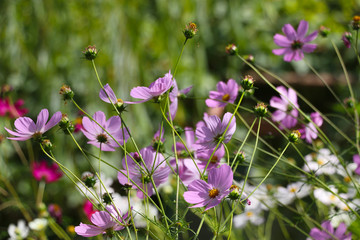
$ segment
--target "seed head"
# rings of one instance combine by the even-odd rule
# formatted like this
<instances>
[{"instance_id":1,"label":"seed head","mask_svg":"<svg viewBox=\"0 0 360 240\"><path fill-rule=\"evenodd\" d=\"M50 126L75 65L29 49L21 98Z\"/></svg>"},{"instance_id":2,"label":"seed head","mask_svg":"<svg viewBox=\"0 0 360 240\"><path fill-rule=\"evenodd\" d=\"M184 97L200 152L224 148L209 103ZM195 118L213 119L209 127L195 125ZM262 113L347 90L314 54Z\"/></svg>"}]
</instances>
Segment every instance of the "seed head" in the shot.
<instances>
[{"instance_id":1,"label":"seed head","mask_svg":"<svg viewBox=\"0 0 360 240\"><path fill-rule=\"evenodd\" d=\"M185 28L183 32L185 37L187 38L185 39L190 39L194 37L196 35L197 31L198 31L197 26L195 23L191 22L185 27Z\"/></svg>"},{"instance_id":2,"label":"seed head","mask_svg":"<svg viewBox=\"0 0 360 240\"><path fill-rule=\"evenodd\" d=\"M328 28L324 26L320 26L319 30L319 34L323 37L325 37L323 38L327 37L330 32L330 28Z\"/></svg>"},{"instance_id":3,"label":"seed head","mask_svg":"<svg viewBox=\"0 0 360 240\"><path fill-rule=\"evenodd\" d=\"M63 95L63 97L64 101L69 100L70 100L74 97L74 93L71 88L67 85L64 84L60 89L59 94Z\"/></svg>"},{"instance_id":4,"label":"seed head","mask_svg":"<svg viewBox=\"0 0 360 240\"><path fill-rule=\"evenodd\" d=\"M95 46L95 45L93 46L89 45L83 52L84 55L86 59L92 61L90 60L94 60L97 57L98 51Z\"/></svg>"},{"instance_id":5,"label":"seed head","mask_svg":"<svg viewBox=\"0 0 360 240\"><path fill-rule=\"evenodd\" d=\"M262 102L258 103L254 108L255 114L259 117L264 117L266 116L268 111L267 106L267 105Z\"/></svg>"},{"instance_id":6,"label":"seed head","mask_svg":"<svg viewBox=\"0 0 360 240\"><path fill-rule=\"evenodd\" d=\"M247 74L243 80L242 80L240 84L241 84L242 88L246 91L250 90L252 89L254 84L254 80L252 76L248 75Z\"/></svg>"},{"instance_id":7,"label":"seed head","mask_svg":"<svg viewBox=\"0 0 360 240\"><path fill-rule=\"evenodd\" d=\"M360 16L356 16L358 15L354 16L352 22L352 26L353 30L359 30L360 28Z\"/></svg>"}]
</instances>

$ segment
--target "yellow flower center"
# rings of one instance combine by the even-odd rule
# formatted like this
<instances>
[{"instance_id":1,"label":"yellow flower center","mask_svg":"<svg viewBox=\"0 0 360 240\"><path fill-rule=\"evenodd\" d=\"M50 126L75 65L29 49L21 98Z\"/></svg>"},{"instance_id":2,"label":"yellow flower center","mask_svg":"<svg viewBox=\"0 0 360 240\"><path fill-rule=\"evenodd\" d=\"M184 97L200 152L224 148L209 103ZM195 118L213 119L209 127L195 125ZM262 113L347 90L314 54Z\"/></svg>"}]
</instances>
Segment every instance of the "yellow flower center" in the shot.
<instances>
[{"instance_id":1,"label":"yellow flower center","mask_svg":"<svg viewBox=\"0 0 360 240\"><path fill-rule=\"evenodd\" d=\"M246 216L249 217L253 216L253 212L250 211L246 213Z\"/></svg>"},{"instance_id":2,"label":"yellow flower center","mask_svg":"<svg viewBox=\"0 0 360 240\"><path fill-rule=\"evenodd\" d=\"M349 178L351 177L347 176L345 178L344 176L344 181L348 183L352 180Z\"/></svg>"},{"instance_id":3,"label":"yellow flower center","mask_svg":"<svg viewBox=\"0 0 360 240\"><path fill-rule=\"evenodd\" d=\"M317 159L317 163L320 165L324 165L325 161L324 161L321 159Z\"/></svg>"},{"instance_id":4,"label":"yellow flower center","mask_svg":"<svg viewBox=\"0 0 360 240\"><path fill-rule=\"evenodd\" d=\"M290 189L290 192L294 193L298 190L294 187Z\"/></svg>"},{"instance_id":5,"label":"yellow flower center","mask_svg":"<svg viewBox=\"0 0 360 240\"><path fill-rule=\"evenodd\" d=\"M215 188L211 189L209 192L209 196L210 198L214 198L219 195L219 190Z\"/></svg>"},{"instance_id":6,"label":"yellow flower center","mask_svg":"<svg viewBox=\"0 0 360 240\"><path fill-rule=\"evenodd\" d=\"M224 101L228 101L230 99L230 95L229 94L225 94L224 96L223 94L222 100Z\"/></svg>"}]
</instances>

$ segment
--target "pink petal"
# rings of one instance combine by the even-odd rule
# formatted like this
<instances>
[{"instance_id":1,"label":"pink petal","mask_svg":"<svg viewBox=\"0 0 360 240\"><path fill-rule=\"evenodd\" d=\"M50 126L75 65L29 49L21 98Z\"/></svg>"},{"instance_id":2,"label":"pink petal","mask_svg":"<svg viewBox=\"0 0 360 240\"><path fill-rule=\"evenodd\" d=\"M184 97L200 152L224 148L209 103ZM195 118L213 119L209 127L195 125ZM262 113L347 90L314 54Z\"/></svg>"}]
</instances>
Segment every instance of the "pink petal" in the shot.
<instances>
[{"instance_id":1,"label":"pink petal","mask_svg":"<svg viewBox=\"0 0 360 240\"><path fill-rule=\"evenodd\" d=\"M288 110L287 109L287 102L284 102L281 98L277 97L272 97L270 100L270 105L271 107L284 111Z\"/></svg>"},{"instance_id":2,"label":"pink petal","mask_svg":"<svg viewBox=\"0 0 360 240\"><path fill-rule=\"evenodd\" d=\"M302 40L305 36L308 30L308 28L309 26L307 21L301 20L297 29L297 36L299 40Z\"/></svg>"},{"instance_id":3,"label":"pink petal","mask_svg":"<svg viewBox=\"0 0 360 240\"><path fill-rule=\"evenodd\" d=\"M304 44L305 43L309 42L313 40L317 37L318 33L318 31L315 31L313 32L303 39Z\"/></svg>"},{"instance_id":4,"label":"pink petal","mask_svg":"<svg viewBox=\"0 0 360 240\"><path fill-rule=\"evenodd\" d=\"M79 235L85 237L91 237L96 236L103 233L104 231L104 230L95 226L86 224L80 223L80 226L76 226L75 228L75 232Z\"/></svg>"},{"instance_id":5,"label":"pink petal","mask_svg":"<svg viewBox=\"0 0 360 240\"><path fill-rule=\"evenodd\" d=\"M59 111L55 113L51 118L47 124L45 125L44 132L48 131L50 129L59 123L62 117L62 113Z\"/></svg>"},{"instance_id":6,"label":"pink petal","mask_svg":"<svg viewBox=\"0 0 360 240\"><path fill-rule=\"evenodd\" d=\"M279 46L281 47L285 47L286 48L291 47L292 43L293 42L288 39L288 38L284 36L279 34L275 34L274 37L274 43Z\"/></svg>"},{"instance_id":7,"label":"pink petal","mask_svg":"<svg viewBox=\"0 0 360 240\"><path fill-rule=\"evenodd\" d=\"M283 59L285 60L283 61L290 62L293 60L294 60L296 53L296 51L291 50L287 49L286 54L285 52Z\"/></svg>"},{"instance_id":8,"label":"pink petal","mask_svg":"<svg viewBox=\"0 0 360 240\"><path fill-rule=\"evenodd\" d=\"M45 125L48 119L49 115L49 113L47 109L42 109L39 114L37 118L36 127L36 131L43 132L41 133L45 132L44 129L45 129Z\"/></svg>"},{"instance_id":9,"label":"pink petal","mask_svg":"<svg viewBox=\"0 0 360 240\"><path fill-rule=\"evenodd\" d=\"M153 97L150 92L149 88L140 86L141 87L136 87L131 90L130 95L131 96L134 98L137 98L147 100L152 98Z\"/></svg>"},{"instance_id":10,"label":"pink petal","mask_svg":"<svg viewBox=\"0 0 360 240\"><path fill-rule=\"evenodd\" d=\"M282 29L282 30L286 36L290 41L292 41L296 40L297 36L297 34L294 29L290 24L285 24L283 28Z\"/></svg>"},{"instance_id":11,"label":"pink petal","mask_svg":"<svg viewBox=\"0 0 360 240\"><path fill-rule=\"evenodd\" d=\"M100 90L99 95L100 99L104 101L104 102L111 103L109 100L109 97L112 102L112 103L116 103L117 101L116 95L115 94L112 89L109 85L110 84L106 84L104 87L105 91L102 89Z\"/></svg>"},{"instance_id":12,"label":"pink petal","mask_svg":"<svg viewBox=\"0 0 360 240\"><path fill-rule=\"evenodd\" d=\"M272 50L273 54L278 55L283 55L288 52L288 49L286 48L282 48L280 49L276 49Z\"/></svg>"},{"instance_id":13,"label":"pink petal","mask_svg":"<svg viewBox=\"0 0 360 240\"><path fill-rule=\"evenodd\" d=\"M16 119L14 123L14 125L19 133L20 132L21 132L25 134L31 134L35 133L36 129L36 126L34 122L31 118L25 117L21 117L17 119Z\"/></svg>"},{"instance_id":14,"label":"pink petal","mask_svg":"<svg viewBox=\"0 0 360 240\"><path fill-rule=\"evenodd\" d=\"M297 50L293 53L295 53L293 59L295 61L299 61L303 59L304 57L304 55L302 51L301 50Z\"/></svg>"},{"instance_id":15,"label":"pink petal","mask_svg":"<svg viewBox=\"0 0 360 240\"><path fill-rule=\"evenodd\" d=\"M279 110L275 111L272 115L272 119L274 122L278 122L282 120L286 117L286 112Z\"/></svg>"},{"instance_id":16,"label":"pink petal","mask_svg":"<svg viewBox=\"0 0 360 240\"><path fill-rule=\"evenodd\" d=\"M318 44L304 44L302 48L303 51L307 53L311 53L312 52L316 49L317 45Z\"/></svg>"}]
</instances>

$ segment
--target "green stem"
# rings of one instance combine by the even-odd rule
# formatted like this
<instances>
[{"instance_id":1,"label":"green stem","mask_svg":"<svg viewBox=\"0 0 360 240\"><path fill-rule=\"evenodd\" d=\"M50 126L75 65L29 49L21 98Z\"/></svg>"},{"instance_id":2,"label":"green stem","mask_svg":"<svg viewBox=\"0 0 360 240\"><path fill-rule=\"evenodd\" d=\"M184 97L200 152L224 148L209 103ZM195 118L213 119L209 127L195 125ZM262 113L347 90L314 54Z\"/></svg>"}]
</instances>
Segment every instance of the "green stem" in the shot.
<instances>
[{"instance_id":1,"label":"green stem","mask_svg":"<svg viewBox=\"0 0 360 240\"><path fill-rule=\"evenodd\" d=\"M179 63L183 53L185 46L187 42L188 38L186 38L184 42L179 56L177 60L173 74L173 78L175 78L175 77Z\"/></svg>"},{"instance_id":2,"label":"green stem","mask_svg":"<svg viewBox=\"0 0 360 240\"><path fill-rule=\"evenodd\" d=\"M250 162L247 173L246 174L242 188L240 195L241 198L242 194L244 191L245 186L250 172L254 157L255 157L255 153L257 149L257 147L259 136L260 129L261 123L261 119L263 118L259 118L258 127L256 137L254 148Z\"/></svg>"},{"instance_id":3,"label":"green stem","mask_svg":"<svg viewBox=\"0 0 360 240\"><path fill-rule=\"evenodd\" d=\"M38 192L37 190L36 206L39 207L43 200L43 197L46 183L44 182L46 181L41 180L39 183Z\"/></svg>"}]
</instances>

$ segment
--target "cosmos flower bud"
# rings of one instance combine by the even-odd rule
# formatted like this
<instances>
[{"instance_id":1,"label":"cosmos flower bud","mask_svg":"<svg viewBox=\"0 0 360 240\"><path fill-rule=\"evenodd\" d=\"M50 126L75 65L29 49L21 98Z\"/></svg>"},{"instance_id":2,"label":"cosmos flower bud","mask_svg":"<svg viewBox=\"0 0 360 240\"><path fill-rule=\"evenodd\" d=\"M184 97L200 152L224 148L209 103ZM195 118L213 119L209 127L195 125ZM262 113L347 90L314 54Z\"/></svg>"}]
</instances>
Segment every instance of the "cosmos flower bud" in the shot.
<instances>
[{"instance_id":1,"label":"cosmos flower bud","mask_svg":"<svg viewBox=\"0 0 360 240\"><path fill-rule=\"evenodd\" d=\"M245 153L243 151L239 151L237 154L237 160L240 164L241 163L245 161Z\"/></svg>"},{"instance_id":2,"label":"cosmos flower bud","mask_svg":"<svg viewBox=\"0 0 360 240\"><path fill-rule=\"evenodd\" d=\"M351 46L352 38L352 34L349 32L345 32L342 36L342 38L341 38L346 48L350 48Z\"/></svg>"},{"instance_id":3,"label":"cosmos flower bud","mask_svg":"<svg viewBox=\"0 0 360 240\"><path fill-rule=\"evenodd\" d=\"M61 94L63 97L64 101L68 100L72 100L74 96L74 93L69 86L64 84L60 89L59 94Z\"/></svg>"},{"instance_id":4,"label":"cosmos flower bud","mask_svg":"<svg viewBox=\"0 0 360 240\"><path fill-rule=\"evenodd\" d=\"M235 55L237 53L238 49L236 45L234 44L228 44L225 49L228 54L231 55Z\"/></svg>"},{"instance_id":5,"label":"cosmos flower bud","mask_svg":"<svg viewBox=\"0 0 360 240\"><path fill-rule=\"evenodd\" d=\"M319 31L320 36L325 37L323 38L327 37L330 32L330 29L324 26L320 26Z\"/></svg>"},{"instance_id":6,"label":"cosmos flower bud","mask_svg":"<svg viewBox=\"0 0 360 240\"><path fill-rule=\"evenodd\" d=\"M228 196L229 199L234 200L234 201L239 199L241 195L240 196L240 191L239 187L235 185L231 185L230 190L231 191Z\"/></svg>"},{"instance_id":7,"label":"cosmos flower bud","mask_svg":"<svg viewBox=\"0 0 360 240\"><path fill-rule=\"evenodd\" d=\"M47 152L52 150L53 148L53 146L50 140L48 139L43 139L41 143L43 147Z\"/></svg>"},{"instance_id":8,"label":"cosmos flower bud","mask_svg":"<svg viewBox=\"0 0 360 240\"><path fill-rule=\"evenodd\" d=\"M88 188L92 188L96 184L96 180L94 176L91 172L84 172L82 175L82 180Z\"/></svg>"},{"instance_id":9,"label":"cosmos flower bud","mask_svg":"<svg viewBox=\"0 0 360 240\"><path fill-rule=\"evenodd\" d=\"M249 54L250 55L243 55L242 57L247 61L251 63L254 63L255 61L255 57L253 55Z\"/></svg>"},{"instance_id":10,"label":"cosmos flower bud","mask_svg":"<svg viewBox=\"0 0 360 240\"><path fill-rule=\"evenodd\" d=\"M268 111L267 106L267 105L262 102L260 103L259 103L255 106L254 110L255 114L259 117L264 117L266 116Z\"/></svg>"},{"instance_id":11,"label":"cosmos flower bud","mask_svg":"<svg viewBox=\"0 0 360 240\"><path fill-rule=\"evenodd\" d=\"M197 26L195 23L191 22L185 27L185 28L183 32L185 37L187 38L185 39L190 39L194 37L196 35L197 31L198 31Z\"/></svg>"},{"instance_id":12,"label":"cosmos flower bud","mask_svg":"<svg viewBox=\"0 0 360 240\"><path fill-rule=\"evenodd\" d=\"M301 135L299 131L297 130L295 130L289 135L288 139L291 143L295 143L300 139Z\"/></svg>"},{"instance_id":13,"label":"cosmos flower bud","mask_svg":"<svg viewBox=\"0 0 360 240\"><path fill-rule=\"evenodd\" d=\"M110 205L112 202L113 196L112 198L112 193L104 193L102 197L104 203L108 205Z\"/></svg>"},{"instance_id":14,"label":"cosmos flower bud","mask_svg":"<svg viewBox=\"0 0 360 240\"><path fill-rule=\"evenodd\" d=\"M84 55L86 59L92 61L90 60L94 60L97 56L98 52L94 44L94 46L89 45L83 52Z\"/></svg>"},{"instance_id":15,"label":"cosmos flower bud","mask_svg":"<svg viewBox=\"0 0 360 240\"><path fill-rule=\"evenodd\" d=\"M354 16L352 22L352 26L353 30L359 30L360 28L360 16Z\"/></svg>"},{"instance_id":16,"label":"cosmos flower bud","mask_svg":"<svg viewBox=\"0 0 360 240\"><path fill-rule=\"evenodd\" d=\"M240 84L241 84L242 88L246 91L250 90L252 89L254 84L254 80L252 76L248 75L247 74L243 80L242 80Z\"/></svg>"}]
</instances>

